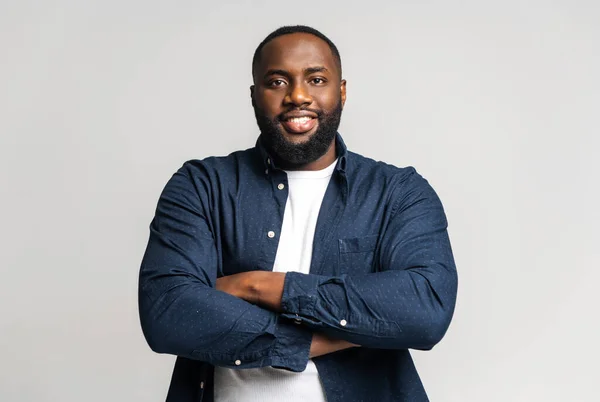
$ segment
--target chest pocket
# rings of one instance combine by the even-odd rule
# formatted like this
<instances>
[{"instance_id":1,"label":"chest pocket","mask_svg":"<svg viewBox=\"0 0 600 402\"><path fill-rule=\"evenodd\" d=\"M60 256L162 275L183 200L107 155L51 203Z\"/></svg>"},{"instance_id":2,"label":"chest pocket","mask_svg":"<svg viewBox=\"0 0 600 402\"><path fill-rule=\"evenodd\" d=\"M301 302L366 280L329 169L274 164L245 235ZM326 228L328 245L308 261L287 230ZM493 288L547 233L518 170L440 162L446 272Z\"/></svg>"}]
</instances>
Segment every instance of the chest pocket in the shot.
<instances>
[{"instance_id":1,"label":"chest pocket","mask_svg":"<svg viewBox=\"0 0 600 402\"><path fill-rule=\"evenodd\" d=\"M371 236L353 238L339 239L339 266L341 274L364 274L376 271L375 260L375 253L378 239L378 235L369 235Z\"/></svg>"}]
</instances>

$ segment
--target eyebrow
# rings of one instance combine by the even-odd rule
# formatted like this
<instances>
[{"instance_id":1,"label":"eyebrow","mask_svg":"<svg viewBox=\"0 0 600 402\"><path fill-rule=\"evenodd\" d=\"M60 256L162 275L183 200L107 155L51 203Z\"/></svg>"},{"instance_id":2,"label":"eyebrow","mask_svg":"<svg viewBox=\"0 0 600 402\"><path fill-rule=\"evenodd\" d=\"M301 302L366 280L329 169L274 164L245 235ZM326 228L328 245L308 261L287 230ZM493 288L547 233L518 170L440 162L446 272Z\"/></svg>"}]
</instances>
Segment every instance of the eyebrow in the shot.
<instances>
[{"instance_id":1,"label":"eyebrow","mask_svg":"<svg viewBox=\"0 0 600 402\"><path fill-rule=\"evenodd\" d=\"M308 75L320 72L326 72L330 71L325 67L321 66L318 66L314 67L310 67L305 69L304 72Z\"/></svg>"},{"instance_id":2,"label":"eyebrow","mask_svg":"<svg viewBox=\"0 0 600 402\"><path fill-rule=\"evenodd\" d=\"M314 67L309 67L305 69L303 71L305 75L308 75L321 72L327 72L329 71L326 67L322 66L316 66ZM287 77L291 76L290 75L288 71L280 69L270 69L265 73L264 78L266 78L272 75L281 75Z\"/></svg>"},{"instance_id":3,"label":"eyebrow","mask_svg":"<svg viewBox=\"0 0 600 402\"><path fill-rule=\"evenodd\" d=\"M287 71L279 69L271 69L267 71L264 76L265 78L270 76L273 75L281 75L287 77L289 77L289 73Z\"/></svg>"}]
</instances>

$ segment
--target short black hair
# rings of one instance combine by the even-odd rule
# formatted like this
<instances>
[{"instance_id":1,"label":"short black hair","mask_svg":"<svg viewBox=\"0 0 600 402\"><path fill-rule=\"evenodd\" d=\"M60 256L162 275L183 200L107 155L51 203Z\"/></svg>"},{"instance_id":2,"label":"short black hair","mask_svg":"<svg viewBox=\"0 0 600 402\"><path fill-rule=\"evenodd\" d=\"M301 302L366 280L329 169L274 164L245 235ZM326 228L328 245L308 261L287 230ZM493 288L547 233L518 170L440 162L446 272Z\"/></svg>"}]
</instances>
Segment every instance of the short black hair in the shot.
<instances>
[{"instance_id":1,"label":"short black hair","mask_svg":"<svg viewBox=\"0 0 600 402\"><path fill-rule=\"evenodd\" d=\"M327 43L333 55L340 73L340 79L342 76L342 70L340 54L335 44L326 36L316 29L302 25L296 25L294 26L284 26L279 28L271 33L259 44L254 53L252 64L252 76L255 77L255 70L260 60L263 47L272 40L278 37L289 34L300 33L304 33L314 35Z\"/></svg>"}]
</instances>

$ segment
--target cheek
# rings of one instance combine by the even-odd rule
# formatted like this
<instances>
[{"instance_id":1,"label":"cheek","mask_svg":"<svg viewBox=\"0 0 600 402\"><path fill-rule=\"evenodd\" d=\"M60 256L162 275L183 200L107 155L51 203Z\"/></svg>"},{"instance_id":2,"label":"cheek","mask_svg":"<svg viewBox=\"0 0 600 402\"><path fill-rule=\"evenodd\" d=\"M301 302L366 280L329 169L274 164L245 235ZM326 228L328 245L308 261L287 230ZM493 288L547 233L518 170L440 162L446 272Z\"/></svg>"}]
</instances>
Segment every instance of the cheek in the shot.
<instances>
[{"instance_id":1,"label":"cheek","mask_svg":"<svg viewBox=\"0 0 600 402\"><path fill-rule=\"evenodd\" d=\"M260 108L266 114L272 117L278 115L282 112L281 108L282 102L282 96L274 91L267 91L269 92L258 93L256 99L256 106Z\"/></svg>"},{"instance_id":2,"label":"cheek","mask_svg":"<svg viewBox=\"0 0 600 402\"><path fill-rule=\"evenodd\" d=\"M341 101L339 93L332 94L328 93L323 95L315 99L319 106L323 111L328 113L331 112L337 108L339 102Z\"/></svg>"}]
</instances>

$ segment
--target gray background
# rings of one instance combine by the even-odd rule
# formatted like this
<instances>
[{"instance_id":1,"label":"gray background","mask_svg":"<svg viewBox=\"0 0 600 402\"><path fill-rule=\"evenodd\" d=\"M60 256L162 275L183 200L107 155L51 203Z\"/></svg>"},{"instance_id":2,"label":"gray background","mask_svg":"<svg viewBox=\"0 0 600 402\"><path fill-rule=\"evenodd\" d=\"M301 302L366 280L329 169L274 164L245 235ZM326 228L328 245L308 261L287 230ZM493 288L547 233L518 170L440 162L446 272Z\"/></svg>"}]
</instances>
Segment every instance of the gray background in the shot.
<instances>
[{"instance_id":1,"label":"gray background","mask_svg":"<svg viewBox=\"0 0 600 402\"><path fill-rule=\"evenodd\" d=\"M272 30L283 24L307 23L323 31L340 47L349 97L340 129L351 150L401 166L413 165L433 184L445 204L460 277L459 296L454 320L444 340L430 352L413 353L431 401L598 401L599 344L599 208L600 4L596 1L439 1L299 2L263 1L212 2L192 1L1 1L0 6L0 224L0 401L161 401L165 397L174 358L151 353L142 336L137 315L137 275L158 195L173 172L187 159L224 154L254 145L257 132L249 97L250 59L257 44Z\"/></svg>"}]
</instances>

